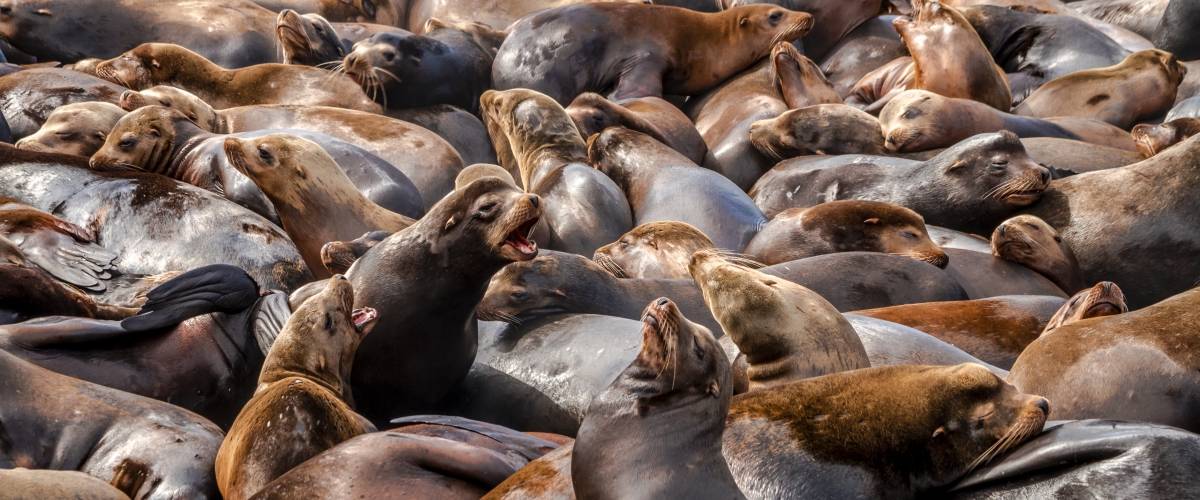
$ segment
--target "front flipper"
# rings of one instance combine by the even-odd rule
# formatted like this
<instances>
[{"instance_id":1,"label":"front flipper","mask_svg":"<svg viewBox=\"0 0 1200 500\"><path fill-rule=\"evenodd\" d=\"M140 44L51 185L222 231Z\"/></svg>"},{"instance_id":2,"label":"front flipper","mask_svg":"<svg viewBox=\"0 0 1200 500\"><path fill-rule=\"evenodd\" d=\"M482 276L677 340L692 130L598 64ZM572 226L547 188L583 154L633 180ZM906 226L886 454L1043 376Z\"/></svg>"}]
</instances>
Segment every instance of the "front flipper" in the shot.
<instances>
[{"instance_id":1,"label":"front flipper","mask_svg":"<svg viewBox=\"0 0 1200 500\"><path fill-rule=\"evenodd\" d=\"M219 264L202 267L182 274L149 292L147 299L138 315L123 320L121 326L130 331L144 331L176 325L192 317L214 312L238 312L254 304L259 296L258 285L243 269L230 265Z\"/></svg>"}]
</instances>

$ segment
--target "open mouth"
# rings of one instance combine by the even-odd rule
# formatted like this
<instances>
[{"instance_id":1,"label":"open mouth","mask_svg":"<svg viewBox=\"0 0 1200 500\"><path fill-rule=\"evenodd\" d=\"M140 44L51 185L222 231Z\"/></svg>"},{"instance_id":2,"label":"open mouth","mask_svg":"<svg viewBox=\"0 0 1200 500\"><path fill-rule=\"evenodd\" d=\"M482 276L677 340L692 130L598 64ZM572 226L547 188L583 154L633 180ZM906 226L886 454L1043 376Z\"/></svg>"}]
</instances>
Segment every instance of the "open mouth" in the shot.
<instances>
[{"instance_id":1,"label":"open mouth","mask_svg":"<svg viewBox=\"0 0 1200 500\"><path fill-rule=\"evenodd\" d=\"M537 256L538 250L537 243L529 239L534 228L539 219L538 217L533 217L522 224L508 234L503 242L503 246L508 246L514 249L523 260L527 260Z\"/></svg>"},{"instance_id":2,"label":"open mouth","mask_svg":"<svg viewBox=\"0 0 1200 500\"><path fill-rule=\"evenodd\" d=\"M351 315L352 322L357 332L362 333L364 329L378 318L378 313L374 308L368 307L363 307L365 308L354 309Z\"/></svg>"}]
</instances>

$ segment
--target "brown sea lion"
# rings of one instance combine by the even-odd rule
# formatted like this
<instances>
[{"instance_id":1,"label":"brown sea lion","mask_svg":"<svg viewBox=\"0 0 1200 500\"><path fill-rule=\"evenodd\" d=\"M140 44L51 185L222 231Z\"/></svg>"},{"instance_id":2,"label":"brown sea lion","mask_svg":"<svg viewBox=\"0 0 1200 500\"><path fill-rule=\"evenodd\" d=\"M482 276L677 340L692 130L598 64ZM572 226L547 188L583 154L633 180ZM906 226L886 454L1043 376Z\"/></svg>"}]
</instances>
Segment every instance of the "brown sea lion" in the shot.
<instances>
[{"instance_id":1,"label":"brown sea lion","mask_svg":"<svg viewBox=\"0 0 1200 500\"><path fill-rule=\"evenodd\" d=\"M480 163L471 165L463 169L455 178L455 189L461 189L475 180L485 177L495 177L515 186L518 185L509 171L498 165Z\"/></svg>"},{"instance_id":2,"label":"brown sea lion","mask_svg":"<svg viewBox=\"0 0 1200 500\"><path fill-rule=\"evenodd\" d=\"M990 255L969 250L955 249L945 249L950 259L945 271L958 282L969 298L975 299L1006 295L1043 295L1067 298L1070 294L1039 272L1026 266ZM1049 255L1053 250L1047 250Z\"/></svg>"},{"instance_id":3,"label":"brown sea lion","mask_svg":"<svg viewBox=\"0 0 1200 500\"><path fill-rule=\"evenodd\" d=\"M1053 137L1078 140L1094 144L1136 151L1136 147L1130 135L1123 130L1103 121L1085 117L1038 118L1018 115L1000 111L971 100L951 98L920 90L909 90L896 95L880 113L879 119L885 139L885 147L891 152L907 152L949 147L973 135L1004 130L1012 132L1019 137Z\"/></svg>"},{"instance_id":4,"label":"brown sea lion","mask_svg":"<svg viewBox=\"0 0 1200 500\"><path fill-rule=\"evenodd\" d=\"M874 115L879 113L883 106L887 104L894 95L909 89L914 78L915 67L911 56L904 55L896 58L868 72L852 85L845 96L844 103Z\"/></svg>"},{"instance_id":5,"label":"brown sea lion","mask_svg":"<svg viewBox=\"0 0 1200 500\"><path fill-rule=\"evenodd\" d=\"M952 483L974 469L989 462L1039 433L1050 410L1046 399L1022 393L982 367L971 363L948 367L906 366L871 368L822 376L733 398L724 437L724 454L742 491L751 497L788 498L812 495L823 497L911 497L929 493Z\"/></svg>"},{"instance_id":6,"label":"brown sea lion","mask_svg":"<svg viewBox=\"0 0 1200 500\"><path fill-rule=\"evenodd\" d=\"M276 42L282 54L281 63L325 67L342 60L352 49L353 44L381 32L408 34L407 30L392 26L369 23L330 22L326 17L316 13L303 14L291 9L284 9L279 11L275 26ZM339 2L335 0L324 0L327 4Z\"/></svg>"},{"instance_id":7,"label":"brown sea lion","mask_svg":"<svg viewBox=\"0 0 1200 500\"><path fill-rule=\"evenodd\" d=\"M371 231L397 232L413 224L413 219L381 207L360 192L328 153L314 142L287 134L271 134L257 138L244 140L233 137L224 139L224 151L230 163L254 182L271 201L286 231L317 278L328 277L323 265L322 248L327 242L347 240Z\"/></svg>"},{"instance_id":8,"label":"brown sea lion","mask_svg":"<svg viewBox=\"0 0 1200 500\"><path fill-rule=\"evenodd\" d=\"M486 163L497 163L496 153L493 149L487 129L479 117L460 108L448 105L436 105L417 108L393 109L386 111L385 115L421 126L439 135L453 146L459 153L465 164Z\"/></svg>"},{"instance_id":9,"label":"brown sea lion","mask_svg":"<svg viewBox=\"0 0 1200 500\"><path fill-rule=\"evenodd\" d=\"M811 33L804 38L804 50L815 60L827 59L831 56L832 48L856 28L887 9L889 2L878 0L852 0L836 2L816 0L720 0L725 9L757 3L770 3L794 10L811 13L815 19Z\"/></svg>"},{"instance_id":10,"label":"brown sea lion","mask_svg":"<svg viewBox=\"0 0 1200 500\"><path fill-rule=\"evenodd\" d=\"M821 61L822 72L826 75L840 96L847 97L852 88L863 76L897 58L907 56L907 49L892 24L895 17L884 15L868 19L840 40ZM805 50L809 48L808 42L814 38L814 33L806 37ZM814 32L820 29L816 26Z\"/></svg>"},{"instance_id":11,"label":"brown sea lion","mask_svg":"<svg viewBox=\"0 0 1200 500\"><path fill-rule=\"evenodd\" d=\"M379 314L371 307L352 309L355 294L351 284L344 276L338 275L330 280L323 292L309 299L292 314L271 347L258 378L259 385L254 396L241 411L224 439L216 456L215 471L217 483L224 497L233 500L249 498L271 481L311 457L357 435L374 431L374 426L352 410L348 403L352 401L349 380L352 361L359 343L372 329Z\"/></svg>"},{"instance_id":12,"label":"brown sea lion","mask_svg":"<svg viewBox=\"0 0 1200 500\"><path fill-rule=\"evenodd\" d=\"M104 481L80 472L71 471L35 470L18 467L14 469L0 470L0 483L4 484L4 492L0 493L0 498L15 500L39 498L53 498L65 500L129 500L129 496Z\"/></svg>"},{"instance_id":13,"label":"brown sea lion","mask_svg":"<svg viewBox=\"0 0 1200 500\"><path fill-rule=\"evenodd\" d=\"M850 251L879 252L906 256L944 268L947 264L947 255L929 238L922 216L904 207L882 202L851 200L837 200L810 207L785 210L777 215L760 230L743 251L750 258L766 266L823 254Z\"/></svg>"},{"instance_id":14,"label":"brown sea lion","mask_svg":"<svg viewBox=\"0 0 1200 500\"><path fill-rule=\"evenodd\" d=\"M1112 418L1170 425L1194 432L1200 429L1196 416L1199 411L1197 389L1200 385L1197 354L1200 289L1192 289L1155 304L1128 313L1082 320L1053 329L1032 343L1015 362L1008 378L1009 382L1026 391L1038 390L1055 400L1055 418L1075 419L1090 418Z\"/></svg>"},{"instance_id":15,"label":"brown sea lion","mask_svg":"<svg viewBox=\"0 0 1200 500\"><path fill-rule=\"evenodd\" d=\"M823 104L788 111L773 119L757 121L750 127L750 140L761 153L777 160L806 155L865 154L880 155L885 153L883 132L878 119L853 107L840 104Z\"/></svg>"},{"instance_id":16,"label":"brown sea lion","mask_svg":"<svg viewBox=\"0 0 1200 500\"><path fill-rule=\"evenodd\" d=\"M1069 116L1093 118L1127 130L1137 123L1162 116L1173 107L1178 88L1188 70L1171 53L1156 49L1133 53L1115 66L1075 72L1045 83L1025 99L1014 111L1018 115L1050 118Z\"/></svg>"},{"instance_id":17,"label":"brown sea lion","mask_svg":"<svg viewBox=\"0 0 1200 500\"><path fill-rule=\"evenodd\" d=\"M619 126L645 133L687 157L699 165L704 163L708 150L702 138L689 118L673 105L660 97L645 97L625 99L617 102L611 101L598 94L587 92L576 97L566 109L579 130L582 137L588 137L612 126Z\"/></svg>"},{"instance_id":18,"label":"brown sea lion","mask_svg":"<svg viewBox=\"0 0 1200 500\"><path fill-rule=\"evenodd\" d=\"M564 105L583 92L611 92L610 97L619 100L636 97L699 94L745 69L766 55L778 41L795 41L807 33L814 23L811 15L772 6L757 5L737 7L717 13L702 13L674 7L620 3L592 3L545 10L514 23L506 40L496 56L491 79L496 89L527 88L544 93Z\"/></svg>"},{"instance_id":19,"label":"brown sea lion","mask_svg":"<svg viewBox=\"0 0 1200 500\"><path fill-rule=\"evenodd\" d=\"M507 478L481 498L488 500L512 500L534 498L549 500L575 500L575 496L572 482L571 471L573 444L567 444L531 462Z\"/></svg>"},{"instance_id":20,"label":"brown sea lion","mask_svg":"<svg viewBox=\"0 0 1200 500\"><path fill-rule=\"evenodd\" d=\"M69 104L57 108L48 116L40 129L35 133L16 142L18 148L44 152L53 152L88 157L101 147L110 131L119 119L127 112L114 104L100 101Z\"/></svg>"},{"instance_id":21,"label":"brown sea lion","mask_svg":"<svg viewBox=\"0 0 1200 500\"><path fill-rule=\"evenodd\" d=\"M0 77L0 108L11 134L12 139L17 140L36 133L53 111L62 106L73 103L99 101L117 104L125 88L100 78L79 72L61 68L39 68L24 70Z\"/></svg>"},{"instance_id":22,"label":"brown sea lion","mask_svg":"<svg viewBox=\"0 0 1200 500\"><path fill-rule=\"evenodd\" d=\"M1033 215L1019 215L1000 224L993 233L991 238L992 254L997 257L1029 267L1052 281L1068 294L1075 293L1085 287L1077 259L1071 249L1062 239L1058 232L1043 220Z\"/></svg>"},{"instance_id":23,"label":"brown sea lion","mask_svg":"<svg viewBox=\"0 0 1200 500\"><path fill-rule=\"evenodd\" d=\"M1148 158L1193 136L1200 133L1200 118L1179 118L1159 124L1141 124L1134 126L1131 133L1138 150L1142 155Z\"/></svg>"},{"instance_id":24,"label":"brown sea lion","mask_svg":"<svg viewBox=\"0 0 1200 500\"><path fill-rule=\"evenodd\" d=\"M699 250L715 248L711 240L699 230L687 223L676 221L662 221L639 225L623 235L618 240L597 249L592 259L619 278L663 279L689 279L691 275L688 269L692 254Z\"/></svg>"},{"instance_id":25,"label":"brown sea lion","mask_svg":"<svg viewBox=\"0 0 1200 500\"><path fill-rule=\"evenodd\" d=\"M240 69L228 70L196 53L177 45L161 43L145 43L116 57L97 64L96 71L100 77L137 91L158 85L175 86L191 92L218 109L257 104L288 104L323 105L379 113L382 109L367 97L353 80L308 66L277 64L261 64Z\"/></svg>"},{"instance_id":26,"label":"brown sea lion","mask_svg":"<svg viewBox=\"0 0 1200 500\"><path fill-rule=\"evenodd\" d=\"M1042 336L1059 327L1086 319L1127 313L1128 309L1123 292L1114 282L1101 282L1088 289L1083 290L1073 296L1065 303L1061 307L1047 323L1043 330Z\"/></svg>"},{"instance_id":27,"label":"brown sea lion","mask_svg":"<svg viewBox=\"0 0 1200 500\"><path fill-rule=\"evenodd\" d=\"M1035 161L1056 170L1052 175L1064 178L1063 174L1080 173L1123 167L1142 161L1145 157L1139 152L1075 140L1049 137L1033 137L1020 139L1030 157ZM940 154L945 149L931 149L933 150L902 154L906 158L924 160Z\"/></svg>"}]
</instances>

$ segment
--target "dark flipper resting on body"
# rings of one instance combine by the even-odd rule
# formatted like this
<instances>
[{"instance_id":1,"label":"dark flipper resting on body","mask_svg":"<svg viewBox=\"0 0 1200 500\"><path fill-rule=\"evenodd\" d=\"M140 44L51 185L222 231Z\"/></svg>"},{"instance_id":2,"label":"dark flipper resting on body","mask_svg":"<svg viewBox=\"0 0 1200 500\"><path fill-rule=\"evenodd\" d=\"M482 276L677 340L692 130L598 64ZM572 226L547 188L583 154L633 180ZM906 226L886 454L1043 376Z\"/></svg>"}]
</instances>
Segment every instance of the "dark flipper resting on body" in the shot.
<instances>
[{"instance_id":1,"label":"dark flipper resting on body","mask_svg":"<svg viewBox=\"0 0 1200 500\"><path fill-rule=\"evenodd\" d=\"M203 314L214 312L234 312L242 310L254 303L259 297L258 285L244 270L230 265L218 264L202 267L182 274L152 290L138 315L122 321L121 326L130 332L151 330L175 325L187 319Z\"/></svg>"}]
</instances>

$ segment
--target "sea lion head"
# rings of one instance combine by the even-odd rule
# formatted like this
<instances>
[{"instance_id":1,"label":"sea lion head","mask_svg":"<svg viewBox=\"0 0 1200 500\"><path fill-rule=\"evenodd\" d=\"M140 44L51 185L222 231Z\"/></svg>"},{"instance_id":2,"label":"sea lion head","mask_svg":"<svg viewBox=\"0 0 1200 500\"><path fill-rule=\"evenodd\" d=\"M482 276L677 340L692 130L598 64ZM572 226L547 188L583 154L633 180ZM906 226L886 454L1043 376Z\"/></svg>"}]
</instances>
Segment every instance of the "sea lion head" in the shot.
<instances>
[{"instance_id":1,"label":"sea lion head","mask_svg":"<svg viewBox=\"0 0 1200 500\"><path fill-rule=\"evenodd\" d=\"M1104 281L1074 295L1055 313L1047 324L1042 333L1044 335L1059 327L1086 319L1122 314L1129 311L1123 292L1115 283Z\"/></svg>"},{"instance_id":2,"label":"sea lion head","mask_svg":"<svg viewBox=\"0 0 1200 500\"><path fill-rule=\"evenodd\" d=\"M576 97L566 109L568 114L578 129L581 137L588 137L610 127L623 125L621 119L612 108L617 105L600 95L590 92L586 92Z\"/></svg>"},{"instance_id":3,"label":"sea lion head","mask_svg":"<svg viewBox=\"0 0 1200 500\"><path fill-rule=\"evenodd\" d=\"M126 112L115 105L105 102L96 101L69 104L59 107L54 110L36 133L22 139L15 144L17 148L40 152L50 152L89 157L103 145L108 134Z\"/></svg>"},{"instance_id":4,"label":"sea lion head","mask_svg":"<svg viewBox=\"0 0 1200 500\"><path fill-rule=\"evenodd\" d=\"M152 105L175 109L182 113L190 120L202 128L211 132L219 132L221 119L217 111L210 105L194 94L182 89L165 85L159 85L141 91L129 90L121 94L120 101L120 106L128 111L133 111L139 108Z\"/></svg>"},{"instance_id":5,"label":"sea lion head","mask_svg":"<svg viewBox=\"0 0 1200 500\"><path fill-rule=\"evenodd\" d=\"M423 71L422 62L428 55L439 53L443 48L439 42L427 37L410 33L382 32L355 43L351 51L341 60L345 74L359 84L367 94L372 96L385 95L386 89L402 87L412 81Z\"/></svg>"},{"instance_id":6,"label":"sea lion head","mask_svg":"<svg viewBox=\"0 0 1200 500\"><path fill-rule=\"evenodd\" d=\"M642 347L636 358L622 375L623 381L631 385L636 396L636 411L642 415L659 407L677 405L683 400L694 400L698 398L717 398L723 401L726 408L732 391L729 362L710 331L684 317L674 302L663 296L651 302L644 311L642 318Z\"/></svg>"},{"instance_id":7,"label":"sea lion head","mask_svg":"<svg viewBox=\"0 0 1200 500\"><path fill-rule=\"evenodd\" d=\"M1183 65L1173 53L1159 49L1147 49L1130 54L1120 65L1132 68L1157 68L1161 70L1171 86L1179 86L1188 72L1187 67Z\"/></svg>"},{"instance_id":8,"label":"sea lion head","mask_svg":"<svg viewBox=\"0 0 1200 500\"><path fill-rule=\"evenodd\" d=\"M337 33L331 23L318 14L310 14L302 15L292 9L284 9L277 15L275 33L277 42L283 53L283 62L287 64L316 65L323 63L342 59L346 52Z\"/></svg>"},{"instance_id":9,"label":"sea lion head","mask_svg":"<svg viewBox=\"0 0 1200 500\"><path fill-rule=\"evenodd\" d=\"M750 129L751 143L764 155L775 160L808 155L841 154L847 143L858 144L854 151L869 154L879 154L883 152L883 136L879 121L867 113L852 107L840 104L821 104L787 111L776 118L754 122Z\"/></svg>"},{"instance_id":10,"label":"sea lion head","mask_svg":"<svg viewBox=\"0 0 1200 500\"><path fill-rule=\"evenodd\" d=\"M541 93L527 89L487 90L480 96L480 112L487 127L501 165L510 171L520 171L523 185L528 186L536 160L545 154L552 154L563 161L587 163L587 148L578 129L564 108L553 99Z\"/></svg>"},{"instance_id":11,"label":"sea lion head","mask_svg":"<svg viewBox=\"0 0 1200 500\"><path fill-rule=\"evenodd\" d=\"M173 67L188 62L180 59L169 62L165 58L183 54L202 59L203 57L187 49L177 45L164 43L144 43L114 58L103 61L96 65L96 76L134 90L140 90L153 86L155 82L169 80L178 68Z\"/></svg>"},{"instance_id":12,"label":"sea lion head","mask_svg":"<svg viewBox=\"0 0 1200 500\"><path fill-rule=\"evenodd\" d=\"M578 287L579 283L600 280L615 279L600 266L579 255L554 252L545 252L536 258L523 262L517 262L504 267L492 277L487 290L476 311L481 319L519 324L530 319L571 311L569 305L573 300L586 300L588 297L573 297L570 290Z\"/></svg>"},{"instance_id":13,"label":"sea lion head","mask_svg":"<svg viewBox=\"0 0 1200 500\"><path fill-rule=\"evenodd\" d=\"M333 158L321 146L307 139L283 133L277 133L249 139L241 139L231 136L224 139L224 150L230 164L249 178L277 204L281 204L302 210L306 209L319 210L328 203L355 203L350 199L338 200L336 189L303 189L312 182L327 187L353 185ZM332 194L333 198L312 199L314 193ZM332 178L341 177L340 181Z\"/></svg>"},{"instance_id":14,"label":"sea lion head","mask_svg":"<svg viewBox=\"0 0 1200 500\"><path fill-rule=\"evenodd\" d=\"M1033 215L1019 215L1003 222L994 231L991 237L992 252L996 257L1026 266L1049 278L1069 293L1077 289L1080 271L1076 257L1070 247L1055 229L1043 220Z\"/></svg>"},{"instance_id":15,"label":"sea lion head","mask_svg":"<svg viewBox=\"0 0 1200 500\"><path fill-rule=\"evenodd\" d=\"M453 191L437 203L413 226L415 235L429 243L431 253L444 259L466 259L497 268L507 263L530 260L538 256L538 245L528 237L542 216L541 198L534 194L524 192L504 180L494 177L483 177ZM452 246L455 252L452 256L447 253Z\"/></svg>"},{"instance_id":16,"label":"sea lion head","mask_svg":"<svg viewBox=\"0 0 1200 500\"><path fill-rule=\"evenodd\" d=\"M813 28L814 18L810 13L791 10L773 5L755 4L735 7L723 11L719 14L735 24L730 34L735 38L728 43L759 48L758 58L765 56L780 42L792 42L806 35Z\"/></svg>"},{"instance_id":17,"label":"sea lion head","mask_svg":"<svg viewBox=\"0 0 1200 500\"><path fill-rule=\"evenodd\" d=\"M770 57L774 82L788 107L793 109L810 105L842 103L843 101L818 65L806 56L790 41L781 41L774 44L771 50Z\"/></svg>"},{"instance_id":18,"label":"sea lion head","mask_svg":"<svg viewBox=\"0 0 1200 500\"><path fill-rule=\"evenodd\" d=\"M159 173L165 172L171 160L172 152L180 128L188 125L195 127L190 120L179 111L159 106L148 106L126 114L117 122L101 147L91 158L89 163L92 168L128 168Z\"/></svg>"},{"instance_id":19,"label":"sea lion head","mask_svg":"<svg viewBox=\"0 0 1200 500\"><path fill-rule=\"evenodd\" d=\"M635 277L646 279L690 279L688 267L692 254L701 249L714 248L714 244L702 231L687 223L676 221L659 221L639 225L623 235L616 241L603 246L595 251L593 260L618 278Z\"/></svg>"},{"instance_id":20,"label":"sea lion head","mask_svg":"<svg viewBox=\"0 0 1200 500\"><path fill-rule=\"evenodd\" d=\"M938 178L940 183L947 183L956 197L968 196L990 208L1009 210L1030 205L1038 201L1049 184L1050 178L1049 170L1031 159L1017 136L1009 131L1002 131L997 133L979 134L962 141L926 162L926 167L923 171Z\"/></svg>"},{"instance_id":21,"label":"sea lion head","mask_svg":"<svg viewBox=\"0 0 1200 500\"><path fill-rule=\"evenodd\" d=\"M858 251L875 252L906 256L944 269L949 261L948 255L930 238L923 217L910 209L889 203L857 200L840 200L820 204L806 209L790 209L780 213L760 232L773 244L759 247L753 239L744 252L768 265L811 256L801 253L789 255L789 247L800 253L806 250L820 253ZM788 231L783 237L768 234L776 229Z\"/></svg>"},{"instance_id":22,"label":"sea lion head","mask_svg":"<svg viewBox=\"0 0 1200 500\"><path fill-rule=\"evenodd\" d=\"M894 153L925 151L945 146L948 138L956 137L957 132L954 128L959 120L956 114L954 103L948 98L929 91L915 89L902 92L885 105L879 114L879 120L886 150Z\"/></svg>"},{"instance_id":23,"label":"sea lion head","mask_svg":"<svg viewBox=\"0 0 1200 500\"><path fill-rule=\"evenodd\" d=\"M1186 117L1176 119L1160 124L1139 124L1132 129L1131 134L1140 153L1147 158L1151 157L1183 141L1200 132L1200 119Z\"/></svg>"}]
</instances>

